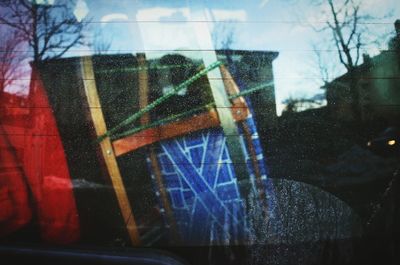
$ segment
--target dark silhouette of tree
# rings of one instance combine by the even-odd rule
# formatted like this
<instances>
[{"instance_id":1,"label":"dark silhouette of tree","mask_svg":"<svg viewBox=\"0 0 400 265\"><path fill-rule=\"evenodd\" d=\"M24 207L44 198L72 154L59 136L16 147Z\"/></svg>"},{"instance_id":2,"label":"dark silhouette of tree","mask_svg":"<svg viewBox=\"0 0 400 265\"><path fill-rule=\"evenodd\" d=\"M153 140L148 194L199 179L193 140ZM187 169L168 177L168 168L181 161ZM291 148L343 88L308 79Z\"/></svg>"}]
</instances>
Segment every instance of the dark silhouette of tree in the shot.
<instances>
[{"instance_id":1,"label":"dark silhouette of tree","mask_svg":"<svg viewBox=\"0 0 400 265\"><path fill-rule=\"evenodd\" d=\"M110 49L112 44L112 38L106 38L103 31L100 29L96 29L93 35L93 39L91 45L93 48L94 52L96 55L107 54L107 53Z\"/></svg>"},{"instance_id":2,"label":"dark silhouette of tree","mask_svg":"<svg viewBox=\"0 0 400 265\"><path fill-rule=\"evenodd\" d=\"M229 21L223 21L215 23L214 28L212 32L212 40L214 44L215 49L231 50L232 46L236 41L235 36L235 31L234 29L235 21L231 20Z\"/></svg>"},{"instance_id":3,"label":"dark silhouette of tree","mask_svg":"<svg viewBox=\"0 0 400 265\"><path fill-rule=\"evenodd\" d=\"M35 0L30 1L26 0L2 0L0 3L2 14L0 17L0 23L6 25L15 30L19 37L23 40L27 42L33 54L33 61L36 62L46 60L52 58L58 58L62 56L70 49L75 46L84 44L84 30L89 21L84 20L79 22L68 7L67 2L63 1L58 1L53 4L37 4Z\"/></svg>"},{"instance_id":4,"label":"dark silhouette of tree","mask_svg":"<svg viewBox=\"0 0 400 265\"><path fill-rule=\"evenodd\" d=\"M328 83L333 80L335 77L339 75L339 67L329 61L327 57L317 44L313 43L312 46L314 55L311 60L312 72L312 73L316 78L315 82L319 85L320 85L322 89L326 89L326 86L330 84Z\"/></svg>"},{"instance_id":5,"label":"dark silhouette of tree","mask_svg":"<svg viewBox=\"0 0 400 265\"><path fill-rule=\"evenodd\" d=\"M4 39L0 42L0 98L5 89L12 84L12 83L23 75L23 70L21 67L21 62L26 58L26 54L23 50L22 40L14 30L3 28L5 27L0 27L0 34Z\"/></svg>"},{"instance_id":6,"label":"dark silhouette of tree","mask_svg":"<svg viewBox=\"0 0 400 265\"><path fill-rule=\"evenodd\" d=\"M360 57L360 48L365 45L362 41L362 35L366 32L366 28L361 25L369 16L360 14L360 3L352 0L347 0L341 3L341 5L335 5L334 0L325 0L329 6L329 12L327 14L331 15L326 23L326 27L324 29L330 30L333 42L337 50L339 59L342 65L350 72L358 65Z\"/></svg>"},{"instance_id":7,"label":"dark silhouette of tree","mask_svg":"<svg viewBox=\"0 0 400 265\"><path fill-rule=\"evenodd\" d=\"M347 71L348 80L348 84L350 91L350 100L355 121L361 118L359 105L360 97L358 90L358 85L359 77L357 73L357 67L360 63L362 56L362 49L371 44L377 44L379 40L378 36L371 37L371 31L369 28L371 20L378 19L362 11L362 1L356 0L310 0L316 5L324 10L323 14L326 16L323 26L318 28L314 27L317 32L328 33L330 36L329 43L334 46L340 64L344 66ZM325 86L330 77L326 67L322 61L321 54L317 54L320 70ZM325 47L327 46L325 42Z\"/></svg>"}]
</instances>

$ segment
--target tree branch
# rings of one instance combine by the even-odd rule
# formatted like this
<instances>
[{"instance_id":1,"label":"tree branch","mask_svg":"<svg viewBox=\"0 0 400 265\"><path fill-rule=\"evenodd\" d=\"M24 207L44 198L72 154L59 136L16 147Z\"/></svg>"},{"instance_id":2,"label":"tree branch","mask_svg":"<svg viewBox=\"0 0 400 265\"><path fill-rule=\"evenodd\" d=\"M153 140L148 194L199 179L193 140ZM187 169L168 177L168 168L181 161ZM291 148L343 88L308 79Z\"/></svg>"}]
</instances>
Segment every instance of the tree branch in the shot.
<instances>
[{"instance_id":1,"label":"tree branch","mask_svg":"<svg viewBox=\"0 0 400 265\"><path fill-rule=\"evenodd\" d=\"M53 58L58 58L64 55L70 49L74 46L81 44L84 37L83 31L88 24L86 21L82 22L77 22L72 13L65 4L46 5L32 4L32 2L25 0L1 0L0 6L6 9L5 16L0 17L0 22L14 29L19 34L20 38L28 43L33 52L33 57L34 61L38 61Z\"/></svg>"}]
</instances>

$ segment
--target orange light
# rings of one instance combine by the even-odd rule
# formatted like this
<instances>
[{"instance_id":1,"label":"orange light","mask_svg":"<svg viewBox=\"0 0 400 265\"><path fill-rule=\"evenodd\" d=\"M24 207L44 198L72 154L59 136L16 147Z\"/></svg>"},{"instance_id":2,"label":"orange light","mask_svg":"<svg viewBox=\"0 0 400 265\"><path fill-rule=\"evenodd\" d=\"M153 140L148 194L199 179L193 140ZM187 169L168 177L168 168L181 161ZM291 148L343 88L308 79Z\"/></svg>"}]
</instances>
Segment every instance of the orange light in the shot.
<instances>
[{"instance_id":1,"label":"orange light","mask_svg":"<svg viewBox=\"0 0 400 265\"><path fill-rule=\"evenodd\" d=\"M391 146L392 146L396 144L396 141L394 140L390 140L386 143Z\"/></svg>"}]
</instances>

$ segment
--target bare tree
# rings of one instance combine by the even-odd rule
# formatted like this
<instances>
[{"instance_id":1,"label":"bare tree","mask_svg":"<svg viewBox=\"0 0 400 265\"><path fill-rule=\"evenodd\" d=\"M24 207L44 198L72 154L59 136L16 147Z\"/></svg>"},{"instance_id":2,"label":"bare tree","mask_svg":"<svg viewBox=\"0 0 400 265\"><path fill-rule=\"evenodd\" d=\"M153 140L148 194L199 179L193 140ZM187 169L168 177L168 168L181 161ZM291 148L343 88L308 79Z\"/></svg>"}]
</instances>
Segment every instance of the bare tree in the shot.
<instances>
[{"instance_id":1,"label":"bare tree","mask_svg":"<svg viewBox=\"0 0 400 265\"><path fill-rule=\"evenodd\" d=\"M92 43L89 45L93 46L94 52L96 55L100 55L106 53L110 50L112 43L112 38L106 39L103 32L101 29L96 29L93 35Z\"/></svg>"},{"instance_id":2,"label":"bare tree","mask_svg":"<svg viewBox=\"0 0 400 265\"><path fill-rule=\"evenodd\" d=\"M224 21L218 22L216 23L212 32L212 38L214 45L215 49L220 49L229 50L233 47L232 46L235 41L234 21L230 20L232 21Z\"/></svg>"},{"instance_id":3,"label":"bare tree","mask_svg":"<svg viewBox=\"0 0 400 265\"><path fill-rule=\"evenodd\" d=\"M362 49L376 41L369 41L371 32L368 27L368 22L375 18L369 14L363 13L361 8L362 2L359 0L312 0L312 2L322 9L325 16L324 26L317 28L313 28L318 32L327 32L330 36L330 42L336 51L340 64L344 66L347 71L349 79L348 80L350 91L352 109L355 119L359 121L360 115L359 103L358 82L359 77L356 70L362 56ZM323 64L321 54L317 54L319 66L324 83L327 84L330 78L328 68Z\"/></svg>"},{"instance_id":4,"label":"bare tree","mask_svg":"<svg viewBox=\"0 0 400 265\"><path fill-rule=\"evenodd\" d=\"M22 76L24 71L21 66L21 62L26 58L26 54L23 50L21 37L13 30L0 27L0 34L4 39L0 43L0 96L4 92L6 88L12 84L16 80Z\"/></svg>"},{"instance_id":5,"label":"bare tree","mask_svg":"<svg viewBox=\"0 0 400 265\"><path fill-rule=\"evenodd\" d=\"M313 67L313 72L318 79L316 81L322 88L326 88L330 81L332 81L335 76L338 76L337 65L334 64L330 62L328 56L325 55L319 48L315 43L312 44L314 55L311 62L311 63Z\"/></svg>"},{"instance_id":6,"label":"bare tree","mask_svg":"<svg viewBox=\"0 0 400 265\"><path fill-rule=\"evenodd\" d=\"M342 65L346 68L348 72L352 72L359 62L360 56L360 48L365 45L362 41L362 36L366 31L365 26L363 29L361 23L370 16L360 15L360 3L353 0L346 0L342 2L340 6L335 6L334 0L325 0L329 6L330 19L326 23L326 29L330 30L331 32L333 42L337 50L339 59Z\"/></svg>"},{"instance_id":7,"label":"bare tree","mask_svg":"<svg viewBox=\"0 0 400 265\"><path fill-rule=\"evenodd\" d=\"M16 31L23 40L27 42L33 53L33 61L36 62L52 58L58 58L62 56L70 49L75 46L84 44L84 29L88 22L84 20L79 22L72 13L66 2L59 1L52 5L46 4L37 4L35 0L30 1L26 0L1 0L0 5L3 11L0 17L0 23L7 25Z\"/></svg>"}]
</instances>

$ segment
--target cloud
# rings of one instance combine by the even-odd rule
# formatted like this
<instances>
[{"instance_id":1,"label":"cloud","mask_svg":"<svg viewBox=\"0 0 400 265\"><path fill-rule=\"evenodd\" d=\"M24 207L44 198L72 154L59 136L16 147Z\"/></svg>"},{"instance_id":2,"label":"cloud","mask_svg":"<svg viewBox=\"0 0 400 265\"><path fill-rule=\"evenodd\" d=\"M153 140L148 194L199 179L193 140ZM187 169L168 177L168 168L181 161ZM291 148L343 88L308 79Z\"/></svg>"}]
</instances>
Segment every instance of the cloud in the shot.
<instances>
[{"instance_id":1,"label":"cloud","mask_svg":"<svg viewBox=\"0 0 400 265\"><path fill-rule=\"evenodd\" d=\"M139 10L136 15L136 19L139 23L138 24L141 34L144 47L149 50L175 50L180 47L184 47L188 48L192 47L195 42L192 29L190 24L186 22L190 16L189 9L185 8L170 8L156 7L154 8L148 8ZM148 21L155 22L153 23L145 23ZM164 23L167 21L172 23Z\"/></svg>"},{"instance_id":2,"label":"cloud","mask_svg":"<svg viewBox=\"0 0 400 265\"><path fill-rule=\"evenodd\" d=\"M189 18L189 9L187 8L168 8L157 7L153 8L150 8L142 9L138 11L136 17L138 21L160 21L160 19L166 20L169 17L174 17L174 14L180 14L180 17L184 18Z\"/></svg>"},{"instance_id":3,"label":"cloud","mask_svg":"<svg viewBox=\"0 0 400 265\"><path fill-rule=\"evenodd\" d=\"M123 20L128 20L128 16L126 14L120 13L113 13L106 15L101 18L101 22L104 23L106 23L111 21L120 20L120 21Z\"/></svg>"},{"instance_id":4,"label":"cloud","mask_svg":"<svg viewBox=\"0 0 400 265\"><path fill-rule=\"evenodd\" d=\"M74 13L75 16L79 22L83 20L89 12L89 10L87 6L85 1L83 0L78 0L78 1L75 8Z\"/></svg>"},{"instance_id":5,"label":"cloud","mask_svg":"<svg viewBox=\"0 0 400 265\"><path fill-rule=\"evenodd\" d=\"M190 18L190 12L188 8L165 8L158 7L154 8L150 8L144 9L138 11L136 17L138 21L160 21L160 20L164 21L168 20L177 21L185 21ZM239 9L234 10L216 9L211 9L212 14L215 20L224 20L247 21L247 14L245 10ZM175 19L179 18L179 20Z\"/></svg>"},{"instance_id":6,"label":"cloud","mask_svg":"<svg viewBox=\"0 0 400 265\"><path fill-rule=\"evenodd\" d=\"M136 17L143 41L143 43L146 49L165 50L190 49L188 50L198 49L197 41L193 26L197 24L191 22L191 14L189 8L172 8L156 7L154 8L149 8L138 10ZM209 10L212 15L211 17L209 12L205 14L206 20L229 21L247 21L247 14L245 10L239 9L232 10L214 9ZM213 27L213 23L207 23L207 26L211 33ZM153 23L146 23L150 21Z\"/></svg>"}]
</instances>

